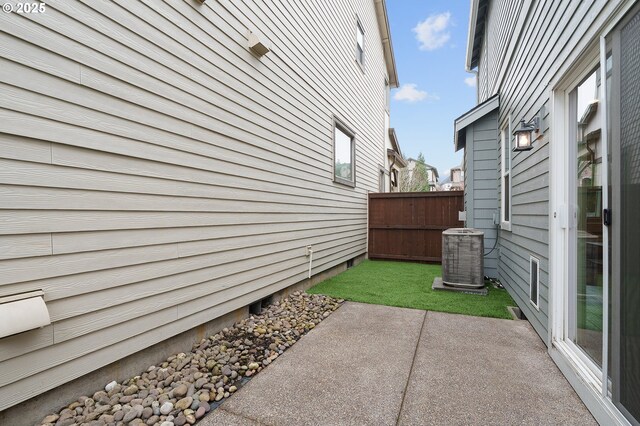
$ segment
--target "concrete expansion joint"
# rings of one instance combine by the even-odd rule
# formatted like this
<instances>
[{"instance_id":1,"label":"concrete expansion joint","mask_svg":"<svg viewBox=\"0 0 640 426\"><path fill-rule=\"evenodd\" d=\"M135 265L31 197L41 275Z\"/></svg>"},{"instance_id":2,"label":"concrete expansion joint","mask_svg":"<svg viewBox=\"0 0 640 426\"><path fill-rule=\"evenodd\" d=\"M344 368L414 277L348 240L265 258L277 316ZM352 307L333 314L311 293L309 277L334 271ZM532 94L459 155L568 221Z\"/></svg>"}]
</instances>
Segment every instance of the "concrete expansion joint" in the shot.
<instances>
[{"instance_id":1,"label":"concrete expansion joint","mask_svg":"<svg viewBox=\"0 0 640 426\"><path fill-rule=\"evenodd\" d=\"M216 409L219 410L224 411L234 416L243 418L255 423L261 426L275 426L254 418L241 413L237 413L227 409L221 405Z\"/></svg>"},{"instance_id":2,"label":"concrete expansion joint","mask_svg":"<svg viewBox=\"0 0 640 426\"><path fill-rule=\"evenodd\" d=\"M411 364L409 373L404 387L400 406L396 420L396 426L398 426L400 422L402 412L403 412L407 390L414 370L415 361L417 356L418 350L422 337L427 320L428 311L425 311L419 335L417 339Z\"/></svg>"}]
</instances>

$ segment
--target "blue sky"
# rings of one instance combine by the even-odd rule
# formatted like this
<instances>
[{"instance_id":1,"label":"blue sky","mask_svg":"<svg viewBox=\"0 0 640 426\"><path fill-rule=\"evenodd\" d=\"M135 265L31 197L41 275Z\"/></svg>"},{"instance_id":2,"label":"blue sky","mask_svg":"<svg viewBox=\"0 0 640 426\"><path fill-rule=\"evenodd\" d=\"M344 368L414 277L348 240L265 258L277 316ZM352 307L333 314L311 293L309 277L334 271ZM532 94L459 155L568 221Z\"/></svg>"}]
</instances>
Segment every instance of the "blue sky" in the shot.
<instances>
[{"instance_id":1,"label":"blue sky","mask_svg":"<svg viewBox=\"0 0 640 426\"><path fill-rule=\"evenodd\" d=\"M387 0L387 5L396 63L401 87L392 91L391 126L395 128L403 154L407 157L416 157L420 151L425 155L426 162L438 168L441 178L448 169L461 163L462 151L454 154L453 141L453 120L476 104L476 87L468 85L476 79L465 71L466 44L469 14L469 0Z\"/></svg>"}]
</instances>

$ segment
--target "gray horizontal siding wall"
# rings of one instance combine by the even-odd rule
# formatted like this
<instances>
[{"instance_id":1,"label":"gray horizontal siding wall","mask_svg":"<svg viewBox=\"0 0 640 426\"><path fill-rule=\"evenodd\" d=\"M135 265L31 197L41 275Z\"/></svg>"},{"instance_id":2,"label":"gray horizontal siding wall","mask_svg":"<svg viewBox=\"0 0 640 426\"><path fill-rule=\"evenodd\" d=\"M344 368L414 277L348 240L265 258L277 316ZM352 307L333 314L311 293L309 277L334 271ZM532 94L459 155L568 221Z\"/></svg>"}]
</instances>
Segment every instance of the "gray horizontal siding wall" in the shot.
<instances>
[{"instance_id":1,"label":"gray horizontal siding wall","mask_svg":"<svg viewBox=\"0 0 640 426\"><path fill-rule=\"evenodd\" d=\"M489 42L481 57L479 69L490 90L481 97L480 102L496 93L500 94L500 128L507 126L509 114L513 116L512 129L516 127L521 118L529 120L544 106L546 110L542 138L535 142L533 150L512 154L512 231L500 231L498 276L544 341L549 345L549 184L550 102L554 85L580 58L580 53L592 43L597 42L597 34L612 13L622 2L598 0L567 2L525 0L511 9L495 6L504 2L493 1L489 14L488 31L497 34L488 36ZM529 301L529 267L530 255L540 259L540 305L537 311ZM523 22L511 34L500 29L504 22L519 22ZM499 62L489 59L498 57L505 48L504 58ZM506 10L507 14L498 15L497 10ZM496 170L500 170L502 160L501 155Z\"/></svg>"},{"instance_id":2,"label":"gray horizontal siding wall","mask_svg":"<svg viewBox=\"0 0 640 426\"><path fill-rule=\"evenodd\" d=\"M484 234L484 275L494 278L498 278L498 250L491 251L496 245L497 229L493 219L498 212L498 196L497 189L498 185L497 158L498 137L497 124L498 111L496 110L479 119L467 127L466 132L465 161L466 166L465 181L465 206L467 213L467 226L482 230Z\"/></svg>"},{"instance_id":3,"label":"gray horizontal siding wall","mask_svg":"<svg viewBox=\"0 0 640 426\"><path fill-rule=\"evenodd\" d=\"M314 245L313 274L317 273L366 252L366 194L378 187L378 165L384 161L385 65L373 1L288 2L270 1L170 1L48 1L44 15L0 14L0 295L43 289L53 324L44 328L0 340L0 410L305 279L308 265L304 246ZM356 131L356 188L333 183L332 128L334 114ZM247 30L263 33L273 50L259 60L246 49ZM366 53L364 72L355 61L355 27L358 17L365 29Z\"/></svg>"},{"instance_id":4,"label":"gray horizontal siding wall","mask_svg":"<svg viewBox=\"0 0 640 426\"><path fill-rule=\"evenodd\" d=\"M489 98L489 61L486 59L488 54L488 41L486 35L486 26L485 29L485 36L483 40L481 52L481 58L478 64L478 78L477 76L478 84L478 104L485 100Z\"/></svg>"},{"instance_id":5,"label":"gray horizontal siding wall","mask_svg":"<svg viewBox=\"0 0 640 426\"><path fill-rule=\"evenodd\" d=\"M507 56L510 44L517 40L514 35L517 29L517 19L526 1L521 0L519 1L491 1L488 8L487 22L486 27L485 54L487 97L490 97L500 73L509 67L509 64Z\"/></svg>"}]
</instances>

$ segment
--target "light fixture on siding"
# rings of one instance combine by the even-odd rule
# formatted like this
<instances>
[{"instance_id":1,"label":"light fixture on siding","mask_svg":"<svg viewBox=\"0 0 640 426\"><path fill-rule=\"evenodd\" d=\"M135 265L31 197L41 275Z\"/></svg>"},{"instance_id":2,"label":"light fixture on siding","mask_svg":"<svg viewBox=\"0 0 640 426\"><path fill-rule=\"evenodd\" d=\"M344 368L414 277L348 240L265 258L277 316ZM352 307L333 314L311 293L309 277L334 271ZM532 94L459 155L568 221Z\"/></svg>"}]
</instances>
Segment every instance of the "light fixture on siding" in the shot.
<instances>
[{"instance_id":1,"label":"light fixture on siding","mask_svg":"<svg viewBox=\"0 0 640 426\"><path fill-rule=\"evenodd\" d=\"M267 47L266 42L261 39L258 35L253 32L249 32L248 37L248 47L253 53L259 57L262 57L270 51L269 47Z\"/></svg>"},{"instance_id":2,"label":"light fixture on siding","mask_svg":"<svg viewBox=\"0 0 640 426\"><path fill-rule=\"evenodd\" d=\"M523 118L520 122L520 127L515 130L513 134L515 137L515 145L513 149L514 152L531 150L533 148L532 144L538 137L537 135L535 139L533 133L539 134L540 130L540 118L538 114L527 123Z\"/></svg>"}]
</instances>

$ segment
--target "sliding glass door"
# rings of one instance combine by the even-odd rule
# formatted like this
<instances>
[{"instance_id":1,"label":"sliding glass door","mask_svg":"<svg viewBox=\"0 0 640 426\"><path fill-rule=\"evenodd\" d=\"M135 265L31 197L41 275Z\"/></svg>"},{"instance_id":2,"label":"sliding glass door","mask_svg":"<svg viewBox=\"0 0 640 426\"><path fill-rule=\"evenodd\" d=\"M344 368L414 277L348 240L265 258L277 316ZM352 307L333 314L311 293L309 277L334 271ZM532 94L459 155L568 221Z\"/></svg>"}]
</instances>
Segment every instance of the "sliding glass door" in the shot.
<instances>
[{"instance_id":1,"label":"sliding glass door","mask_svg":"<svg viewBox=\"0 0 640 426\"><path fill-rule=\"evenodd\" d=\"M566 267L568 280L564 313L564 341L577 362L588 369L591 383L601 386L601 395L616 406L632 424L640 424L640 221L640 91L640 5L636 5L600 42L600 61L593 59L590 66L584 66L581 76L566 92L568 147L565 153L568 157L566 201L569 213Z\"/></svg>"},{"instance_id":2,"label":"sliding glass door","mask_svg":"<svg viewBox=\"0 0 640 426\"><path fill-rule=\"evenodd\" d=\"M607 48L611 56L611 77L608 86L610 93L608 121L612 159L609 175L611 176L612 236L611 242L612 254L611 281L611 335L608 342L611 347L611 380L613 401L632 422L640 421L640 225L637 220L640 212L640 14L636 7L616 28L607 38Z\"/></svg>"}]
</instances>

